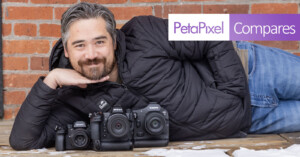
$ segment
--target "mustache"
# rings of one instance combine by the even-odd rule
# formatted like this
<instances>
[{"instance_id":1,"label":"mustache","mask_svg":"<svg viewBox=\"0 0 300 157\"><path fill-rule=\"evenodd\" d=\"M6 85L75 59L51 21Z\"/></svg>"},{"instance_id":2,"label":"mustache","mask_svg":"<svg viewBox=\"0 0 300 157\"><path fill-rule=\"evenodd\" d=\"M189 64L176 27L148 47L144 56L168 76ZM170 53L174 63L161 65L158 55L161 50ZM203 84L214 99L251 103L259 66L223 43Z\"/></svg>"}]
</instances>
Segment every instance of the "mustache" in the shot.
<instances>
[{"instance_id":1,"label":"mustache","mask_svg":"<svg viewBox=\"0 0 300 157\"><path fill-rule=\"evenodd\" d=\"M101 62L105 64L106 63L106 59L104 58L97 58L93 59L81 60L78 61L78 65L82 66L83 65L88 65L97 64L101 63Z\"/></svg>"}]
</instances>

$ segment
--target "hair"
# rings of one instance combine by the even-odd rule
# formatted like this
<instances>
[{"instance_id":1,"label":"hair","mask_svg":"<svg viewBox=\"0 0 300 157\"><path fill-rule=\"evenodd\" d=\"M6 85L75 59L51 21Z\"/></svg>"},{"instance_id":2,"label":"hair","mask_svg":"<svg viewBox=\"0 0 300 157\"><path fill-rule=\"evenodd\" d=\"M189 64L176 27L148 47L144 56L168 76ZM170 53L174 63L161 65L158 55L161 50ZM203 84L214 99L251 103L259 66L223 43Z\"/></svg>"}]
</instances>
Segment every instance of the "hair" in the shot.
<instances>
[{"instance_id":1,"label":"hair","mask_svg":"<svg viewBox=\"0 0 300 157\"><path fill-rule=\"evenodd\" d=\"M116 40L116 24L113 13L106 7L102 5L83 2L71 6L62 16L61 23L61 31L62 41L65 48L67 49L67 40L69 36L69 29L72 23L82 19L86 19L97 18L101 17L105 20L106 24L106 30L108 31L112 38L113 44L115 44Z\"/></svg>"}]
</instances>

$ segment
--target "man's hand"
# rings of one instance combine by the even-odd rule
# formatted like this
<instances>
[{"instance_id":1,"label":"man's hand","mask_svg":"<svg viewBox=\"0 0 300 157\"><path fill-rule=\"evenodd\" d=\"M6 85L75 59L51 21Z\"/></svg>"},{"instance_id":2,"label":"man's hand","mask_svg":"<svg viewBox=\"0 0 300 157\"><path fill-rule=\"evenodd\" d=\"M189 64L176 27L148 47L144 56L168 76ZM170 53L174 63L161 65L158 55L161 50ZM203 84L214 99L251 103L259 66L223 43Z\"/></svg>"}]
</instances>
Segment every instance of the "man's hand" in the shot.
<instances>
[{"instance_id":1,"label":"man's hand","mask_svg":"<svg viewBox=\"0 0 300 157\"><path fill-rule=\"evenodd\" d=\"M109 76L106 76L102 78L99 80L91 80L83 76L79 73L74 70L68 69L64 69L56 68L49 73L44 80L44 83L50 87L50 88L55 89L57 88L57 86L69 85L73 85L78 86L82 88L86 88L87 86L87 84L95 83L107 81L109 78Z\"/></svg>"}]
</instances>

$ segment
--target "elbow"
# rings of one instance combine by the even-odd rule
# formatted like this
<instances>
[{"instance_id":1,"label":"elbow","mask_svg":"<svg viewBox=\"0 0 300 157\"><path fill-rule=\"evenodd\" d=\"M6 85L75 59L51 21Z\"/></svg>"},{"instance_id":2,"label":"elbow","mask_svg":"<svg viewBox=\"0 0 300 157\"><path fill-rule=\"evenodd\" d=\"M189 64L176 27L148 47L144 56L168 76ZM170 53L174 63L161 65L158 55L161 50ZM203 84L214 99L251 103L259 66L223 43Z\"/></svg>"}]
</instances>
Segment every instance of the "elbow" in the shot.
<instances>
[{"instance_id":1,"label":"elbow","mask_svg":"<svg viewBox=\"0 0 300 157\"><path fill-rule=\"evenodd\" d=\"M12 134L11 134L9 138L9 143L11 147L15 150L25 150L22 146L21 148L22 144L19 144L21 143L17 140L19 139L16 139L16 136Z\"/></svg>"},{"instance_id":2,"label":"elbow","mask_svg":"<svg viewBox=\"0 0 300 157\"><path fill-rule=\"evenodd\" d=\"M12 133L11 134L9 138L9 143L11 147L15 150L29 150L34 148L31 148L32 142L23 139L18 137L19 136Z\"/></svg>"},{"instance_id":3,"label":"elbow","mask_svg":"<svg viewBox=\"0 0 300 157\"><path fill-rule=\"evenodd\" d=\"M27 150L24 146L24 145L17 137L16 139L16 135L11 134L9 138L9 143L11 147L15 150Z\"/></svg>"}]
</instances>

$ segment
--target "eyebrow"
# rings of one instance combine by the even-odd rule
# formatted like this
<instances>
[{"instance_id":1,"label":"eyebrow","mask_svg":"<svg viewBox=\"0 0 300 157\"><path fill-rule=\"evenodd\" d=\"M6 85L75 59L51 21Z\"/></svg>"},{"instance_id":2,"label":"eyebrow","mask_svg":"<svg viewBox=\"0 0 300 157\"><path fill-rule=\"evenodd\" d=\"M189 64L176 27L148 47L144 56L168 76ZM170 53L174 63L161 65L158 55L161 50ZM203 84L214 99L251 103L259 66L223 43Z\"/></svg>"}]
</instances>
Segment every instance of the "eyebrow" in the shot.
<instances>
[{"instance_id":1,"label":"eyebrow","mask_svg":"<svg viewBox=\"0 0 300 157\"><path fill-rule=\"evenodd\" d=\"M84 42L84 40L77 40L73 42L72 41L71 45L74 45L78 43Z\"/></svg>"},{"instance_id":2,"label":"eyebrow","mask_svg":"<svg viewBox=\"0 0 300 157\"><path fill-rule=\"evenodd\" d=\"M97 36L99 37L95 37L93 40L106 39L107 39L107 36Z\"/></svg>"},{"instance_id":3,"label":"eyebrow","mask_svg":"<svg viewBox=\"0 0 300 157\"><path fill-rule=\"evenodd\" d=\"M97 37L96 37L92 40L106 39L107 39L107 36L99 36ZM80 43L85 41L83 40L77 40L73 42L70 44L73 45Z\"/></svg>"}]
</instances>

